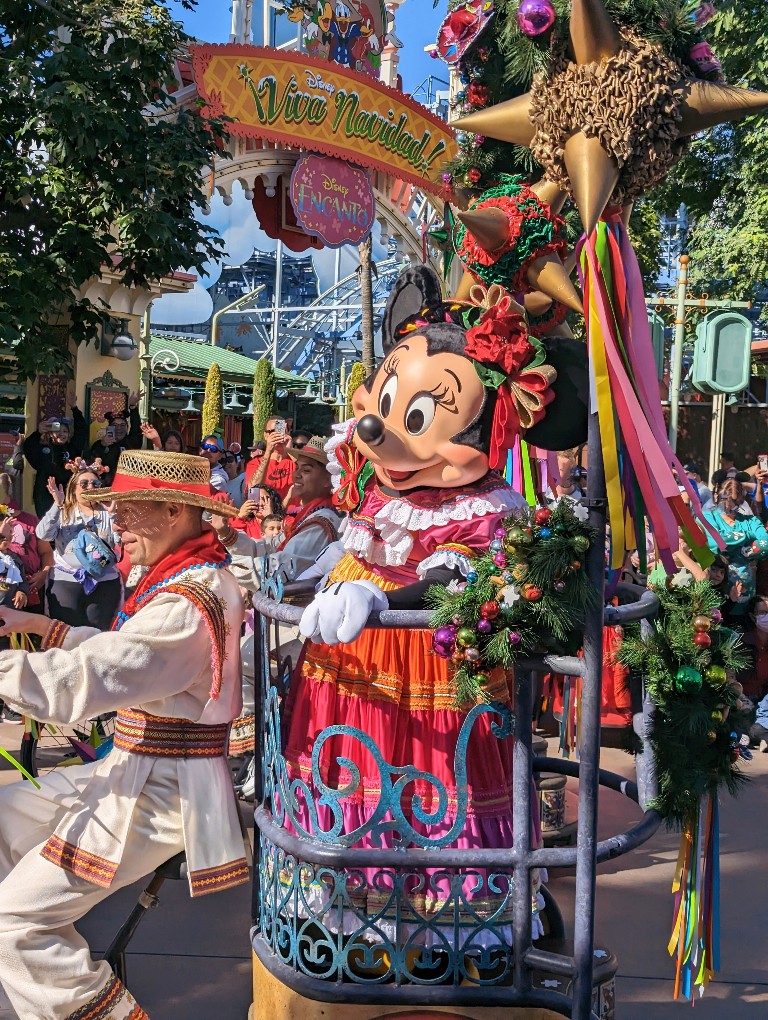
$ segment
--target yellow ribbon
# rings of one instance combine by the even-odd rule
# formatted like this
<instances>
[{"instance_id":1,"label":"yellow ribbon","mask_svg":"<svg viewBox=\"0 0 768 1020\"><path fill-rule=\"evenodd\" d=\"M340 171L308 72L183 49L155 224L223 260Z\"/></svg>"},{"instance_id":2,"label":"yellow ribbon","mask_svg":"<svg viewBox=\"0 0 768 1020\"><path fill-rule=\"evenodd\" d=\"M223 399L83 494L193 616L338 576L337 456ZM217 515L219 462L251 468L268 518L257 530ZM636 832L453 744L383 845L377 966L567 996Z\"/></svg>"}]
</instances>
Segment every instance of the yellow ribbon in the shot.
<instances>
[{"instance_id":1,"label":"yellow ribbon","mask_svg":"<svg viewBox=\"0 0 768 1020\"><path fill-rule=\"evenodd\" d=\"M625 531L624 503L618 456L618 443L616 431L614 409L607 366L607 361L595 294L596 280L589 288L588 314L591 362L594 374L598 419L601 438L612 540L611 567L618 570L623 564L625 547L634 548L625 544L628 538ZM592 275L586 253L582 252L581 258L582 268L585 278Z\"/></svg>"}]
</instances>

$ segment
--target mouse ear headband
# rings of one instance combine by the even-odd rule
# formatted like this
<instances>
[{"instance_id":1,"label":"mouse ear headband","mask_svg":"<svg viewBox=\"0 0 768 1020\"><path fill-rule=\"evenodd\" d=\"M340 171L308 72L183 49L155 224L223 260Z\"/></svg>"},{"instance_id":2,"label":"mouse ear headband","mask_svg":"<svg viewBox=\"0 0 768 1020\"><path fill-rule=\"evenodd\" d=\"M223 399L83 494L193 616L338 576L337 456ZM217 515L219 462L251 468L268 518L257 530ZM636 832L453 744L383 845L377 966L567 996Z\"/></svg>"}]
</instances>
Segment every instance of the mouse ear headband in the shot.
<instances>
[{"instance_id":1,"label":"mouse ear headband","mask_svg":"<svg viewBox=\"0 0 768 1020\"><path fill-rule=\"evenodd\" d=\"M492 467L504 467L507 454L517 436L544 418L546 406L553 400L552 386L557 376L555 369L547 364L544 348L535 338L530 337L524 311L500 286L484 287L478 284L471 289L469 302L443 301L436 275L425 267L412 267L401 288L396 282L393 306L402 312L418 293L432 299L395 325L395 314L384 316L391 347L415 332L424 332L436 327L460 330L464 339L464 353L473 363L479 377L486 388L497 395L490 440L489 461Z\"/></svg>"}]
</instances>

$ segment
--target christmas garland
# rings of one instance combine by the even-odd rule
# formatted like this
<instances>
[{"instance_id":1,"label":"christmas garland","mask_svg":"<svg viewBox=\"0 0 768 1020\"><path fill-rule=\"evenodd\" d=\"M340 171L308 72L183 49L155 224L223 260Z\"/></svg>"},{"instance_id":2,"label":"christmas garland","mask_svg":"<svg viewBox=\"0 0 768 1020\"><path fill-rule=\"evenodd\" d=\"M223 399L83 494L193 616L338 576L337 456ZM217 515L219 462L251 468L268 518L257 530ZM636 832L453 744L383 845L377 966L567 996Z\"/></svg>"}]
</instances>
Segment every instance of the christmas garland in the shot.
<instances>
[{"instance_id":1,"label":"christmas garland","mask_svg":"<svg viewBox=\"0 0 768 1020\"><path fill-rule=\"evenodd\" d=\"M637 627L628 628L616 660L641 675L655 708L649 738L654 754L659 790L653 805L672 827L684 828L697 813L702 796L724 787L735 795L745 778L737 766L742 757L751 757L730 717L739 700L739 691L730 681L736 671L744 667L745 659L738 633L721 626L721 596L708 581L697 581L685 570L669 578L660 570L651 574L650 585L660 600L660 612L650 631L643 636Z\"/></svg>"},{"instance_id":2,"label":"christmas garland","mask_svg":"<svg viewBox=\"0 0 768 1020\"><path fill-rule=\"evenodd\" d=\"M674 903L673 928L667 951L676 958L674 997L692 998L696 987L701 994L719 966L719 791L723 787L735 795L746 778L737 766L742 758L749 759L748 738L740 729L740 689L732 680L745 661L738 634L722 626L721 597L707 580L696 582L685 569L669 579L661 567L651 573L649 583L661 602L658 620L643 634L637 626L628 629L616 659L642 677L654 705L649 739L653 752L659 794L652 803L669 824L682 832L673 885Z\"/></svg>"},{"instance_id":3,"label":"christmas garland","mask_svg":"<svg viewBox=\"0 0 768 1020\"><path fill-rule=\"evenodd\" d=\"M456 705L486 700L490 670L510 668L518 656L536 652L574 654L581 645L585 613L597 604L597 593L588 578L582 562L583 555L599 536L587 523L587 509L563 499L553 508L523 509L507 518L497 530L487 553L472 558L465 582L430 587L425 598L432 611L433 653L452 662Z\"/></svg>"}]
</instances>

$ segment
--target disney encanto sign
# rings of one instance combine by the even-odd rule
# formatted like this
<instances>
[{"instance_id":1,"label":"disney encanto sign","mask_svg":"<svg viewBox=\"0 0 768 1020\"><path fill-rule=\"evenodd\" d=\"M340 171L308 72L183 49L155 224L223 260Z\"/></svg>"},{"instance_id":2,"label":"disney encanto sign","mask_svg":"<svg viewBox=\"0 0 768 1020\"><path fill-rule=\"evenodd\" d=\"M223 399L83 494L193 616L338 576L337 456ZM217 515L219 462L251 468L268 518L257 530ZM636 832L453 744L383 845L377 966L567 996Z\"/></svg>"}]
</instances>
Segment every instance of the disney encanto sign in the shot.
<instances>
[{"instance_id":1,"label":"disney encanto sign","mask_svg":"<svg viewBox=\"0 0 768 1020\"><path fill-rule=\"evenodd\" d=\"M233 118L226 131L236 136L256 137L333 156L392 175L438 193L442 188L439 168L458 153L454 133L448 125L405 95L363 74L299 53L237 44L192 46L193 69L199 97L204 101L207 115Z\"/></svg>"},{"instance_id":2,"label":"disney encanto sign","mask_svg":"<svg viewBox=\"0 0 768 1020\"><path fill-rule=\"evenodd\" d=\"M310 153L301 156L292 173L290 185L290 199L299 225L306 233L319 236L328 247L339 247L347 243L359 243L371 232L375 211L375 197L369 177L363 170L342 160Z\"/></svg>"}]
</instances>

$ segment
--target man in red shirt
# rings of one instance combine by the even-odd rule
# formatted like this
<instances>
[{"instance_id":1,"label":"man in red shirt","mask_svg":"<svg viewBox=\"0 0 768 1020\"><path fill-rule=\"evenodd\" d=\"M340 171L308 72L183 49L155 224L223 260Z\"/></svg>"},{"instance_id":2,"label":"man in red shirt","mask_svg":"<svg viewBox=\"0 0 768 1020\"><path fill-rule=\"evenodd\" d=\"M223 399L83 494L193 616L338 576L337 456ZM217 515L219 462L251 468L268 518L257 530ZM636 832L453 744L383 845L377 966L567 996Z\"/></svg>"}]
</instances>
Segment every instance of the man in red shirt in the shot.
<instances>
[{"instance_id":1,"label":"man in red shirt","mask_svg":"<svg viewBox=\"0 0 768 1020\"><path fill-rule=\"evenodd\" d=\"M289 436L283 419L275 417L270 419L265 423L264 434L266 445L266 450L258 465L248 478L246 487L251 488L262 484L270 486L276 490L284 501L292 483L294 470L294 462L288 455L286 451ZM282 422L283 430L276 426Z\"/></svg>"}]
</instances>

